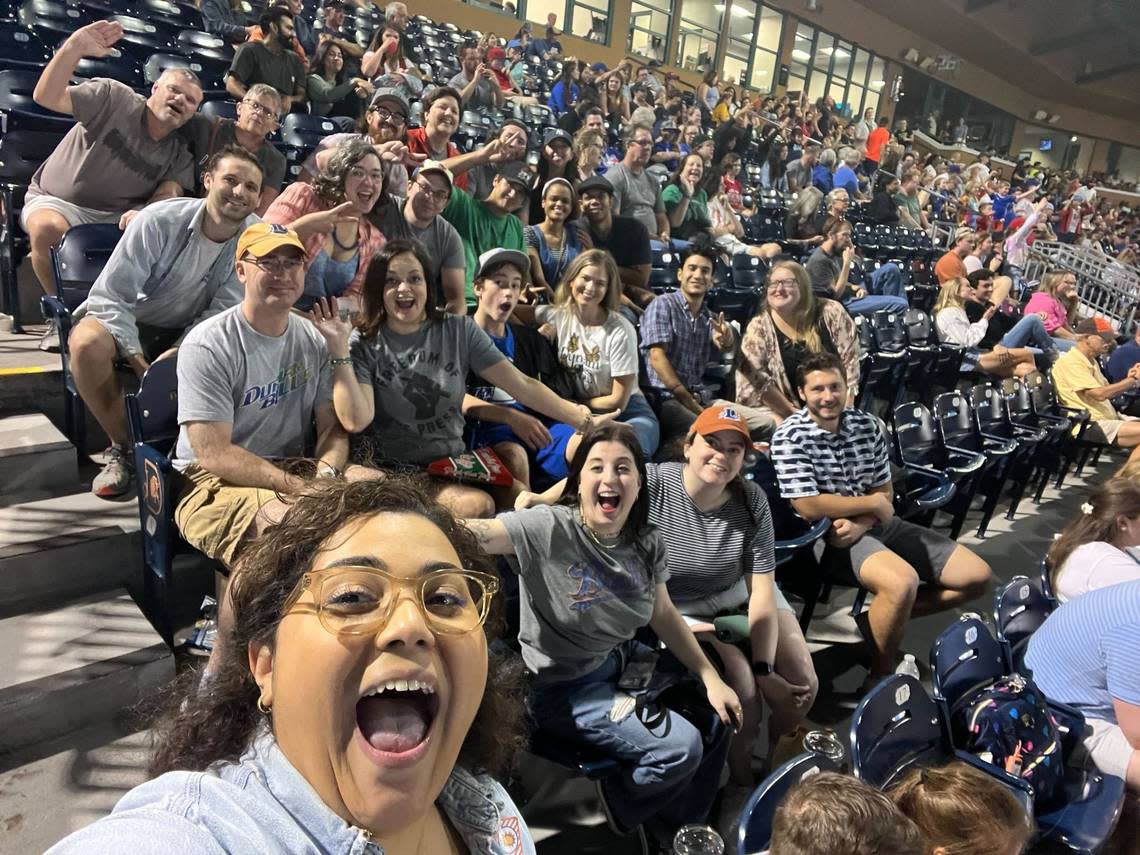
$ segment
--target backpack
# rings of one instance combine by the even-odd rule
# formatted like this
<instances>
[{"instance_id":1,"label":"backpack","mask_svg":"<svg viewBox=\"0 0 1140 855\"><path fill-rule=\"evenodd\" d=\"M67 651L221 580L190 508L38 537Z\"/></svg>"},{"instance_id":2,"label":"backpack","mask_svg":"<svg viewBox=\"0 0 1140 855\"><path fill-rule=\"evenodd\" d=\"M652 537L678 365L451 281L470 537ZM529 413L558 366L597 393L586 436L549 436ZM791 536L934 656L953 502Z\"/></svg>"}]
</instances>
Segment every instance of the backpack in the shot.
<instances>
[{"instance_id":1,"label":"backpack","mask_svg":"<svg viewBox=\"0 0 1140 855\"><path fill-rule=\"evenodd\" d=\"M967 751L1031 784L1036 805L1047 802L1058 792L1064 775L1064 762L1057 723L1047 706L1044 696L1032 681L1017 673L996 681L965 702L953 717L956 732L964 737L962 743Z\"/></svg>"}]
</instances>

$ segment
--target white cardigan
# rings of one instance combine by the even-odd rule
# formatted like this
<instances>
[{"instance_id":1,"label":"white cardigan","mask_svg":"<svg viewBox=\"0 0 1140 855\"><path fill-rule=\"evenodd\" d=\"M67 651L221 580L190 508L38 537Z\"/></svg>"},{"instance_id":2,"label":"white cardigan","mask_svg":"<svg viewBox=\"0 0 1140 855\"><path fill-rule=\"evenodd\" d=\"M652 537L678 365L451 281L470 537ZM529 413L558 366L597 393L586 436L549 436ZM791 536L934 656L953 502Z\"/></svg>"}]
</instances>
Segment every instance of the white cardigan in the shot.
<instances>
[{"instance_id":1,"label":"white cardigan","mask_svg":"<svg viewBox=\"0 0 1140 855\"><path fill-rule=\"evenodd\" d=\"M945 342L963 347L975 347L984 337L988 327L988 319L983 318L971 324L964 309L959 307L945 307L937 312L935 320L937 330L940 340Z\"/></svg>"}]
</instances>

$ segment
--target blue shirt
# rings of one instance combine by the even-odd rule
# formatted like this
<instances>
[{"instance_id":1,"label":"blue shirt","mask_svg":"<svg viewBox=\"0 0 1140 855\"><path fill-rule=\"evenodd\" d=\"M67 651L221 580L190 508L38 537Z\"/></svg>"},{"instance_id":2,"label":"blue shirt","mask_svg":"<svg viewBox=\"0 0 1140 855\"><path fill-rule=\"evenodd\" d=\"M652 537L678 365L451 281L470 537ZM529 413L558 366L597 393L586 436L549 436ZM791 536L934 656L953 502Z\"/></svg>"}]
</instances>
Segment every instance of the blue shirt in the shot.
<instances>
[{"instance_id":1,"label":"blue shirt","mask_svg":"<svg viewBox=\"0 0 1140 855\"><path fill-rule=\"evenodd\" d=\"M563 82L559 81L553 87L548 101L548 105L555 113L559 114L567 112L571 108L567 101L565 86ZM570 92L570 96L574 103L577 103L579 96L579 87L575 84L571 84Z\"/></svg>"},{"instance_id":2,"label":"blue shirt","mask_svg":"<svg viewBox=\"0 0 1140 855\"><path fill-rule=\"evenodd\" d=\"M169 772L130 790L108 816L67 837L49 851L55 855L122 855L165 855L191 852L203 855L246 852L264 855L341 855L384 855L384 850L365 830L349 825L322 802L315 791L285 757L269 730L263 729L237 763L220 763L203 772ZM471 853L535 855L535 847L522 817L503 787L488 777L476 775L456 766L436 801Z\"/></svg>"},{"instance_id":3,"label":"blue shirt","mask_svg":"<svg viewBox=\"0 0 1140 855\"><path fill-rule=\"evenodd\" d=\"M1109 359L1106 374L1109 380L1114 383L1121 381L1125 378L1129 369L1140 361L1140 346L1134 339L1115 349Z\"/></svg>"},{"instance_id":4,"label":"blue shirt","mask_svg":"<svg viewBox=\"0 0 1140 855\"><path fill-rule=\"evenodd\" d=\"M713 350L711 338L711 314L703 301L697 316L693 316L682 293L678 290L659 296L649 304L641 320L639 331L642 352L649 385L660 391L668 391L666 385L653 369L649 356L649 348L661 345L679 381L693 394L699 398L703 390L702 380Z\"/></svg>"},{"instance_id":5,"label":"blue shirt","mask_svg":"<svg viewBox=\"0 0 1140 855\"><path fill-rule=\"evenodd\" d=\"M812 184L826 195L833 189L833 179L830 168L823 164L817 164L813 167L812 178Z\"/></svg>"},{"instance_id":6,"label":"blue shirt","mask_svg":"<svg viewBox=\"0 0 1140 855\"><path fill-rule=\"evenodd\" d=\"M847 190L852 199L858 194L859 188L857 176L851 168L845 164L841 164L835 172L833 178L833 185L836 189L841 188Z\"/></svg>"},{"instance_id":7,"label":"blue shirt","mask_svg":"<svg viewBox=\"0 0 1140 855\"><path fill-rule=\"evenodd\" d=\"M1117 723L1112 699L1140 706L1140 581L1121 583L1086 593L1060 606L1030 638L1025 660L1038 686L1049 698L1072 705L1087 716Z\"/></svg>"}]
</instances>

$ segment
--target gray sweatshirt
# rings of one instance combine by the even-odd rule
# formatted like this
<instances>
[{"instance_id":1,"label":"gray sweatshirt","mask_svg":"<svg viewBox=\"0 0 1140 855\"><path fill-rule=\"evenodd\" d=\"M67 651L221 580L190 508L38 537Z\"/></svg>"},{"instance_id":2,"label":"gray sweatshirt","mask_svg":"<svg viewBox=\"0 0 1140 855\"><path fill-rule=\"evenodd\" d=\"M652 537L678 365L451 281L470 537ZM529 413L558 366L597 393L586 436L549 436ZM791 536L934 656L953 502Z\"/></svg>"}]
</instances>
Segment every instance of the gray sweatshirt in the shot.
<instances>
[{"instance_id":1,"label":"gray sweatshirt","mask_svg":"<svg viewBox=\"0 0 1140 855\"><path fill-rule=\"evenodd\" d=\"M232 238L220 247L202 235L200 225L204 215L205 199L177 198L149 204L133 218L83 304L76 310L76 318L91 316L100 322L114 338L122 355L142 353L137 323L167 329L184 329L241 302L244 290L235 273L235 255L238 236L249 226L261 220L252 214Z\"/></svg>"}]
</instances>

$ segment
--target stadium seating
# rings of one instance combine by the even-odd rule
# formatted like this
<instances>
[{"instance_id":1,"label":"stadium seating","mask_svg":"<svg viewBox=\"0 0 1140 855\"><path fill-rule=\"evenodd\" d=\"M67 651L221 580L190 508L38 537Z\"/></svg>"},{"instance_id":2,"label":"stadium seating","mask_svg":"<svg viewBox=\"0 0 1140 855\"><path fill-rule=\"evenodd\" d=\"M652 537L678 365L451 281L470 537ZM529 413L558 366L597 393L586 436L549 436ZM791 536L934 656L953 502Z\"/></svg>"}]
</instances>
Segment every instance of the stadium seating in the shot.
<instances>
[{"instance_id":1,"label":"stadium seating","mask_svg":"<svg viewBox=\"0 0 1140 855\"><path fill-rule=\"evenodd\" d=\"M757 853L767 849L771 838L773 820L777 808L789 791L802 780L820 772L841 772L841 767L826 756L814 753L803 753L787 761L772 772L751 794L741 813L736 850L740 853Z\"/></svg>"},{"instance_id":2,"label":"stadium seating","mask_svg":"<svg viewBox=\"0 0 1140 855\"><path fill-rule=\"evenodd\" d=\"M1007 667L1010 671L1022 669L1025 647L1031 634L1045 621L1052 609L1048 600L1035 583L1025 575L1018 575L995 591L993 616L998 640L1005 652Z\"/></svg>"}]
</instances>

